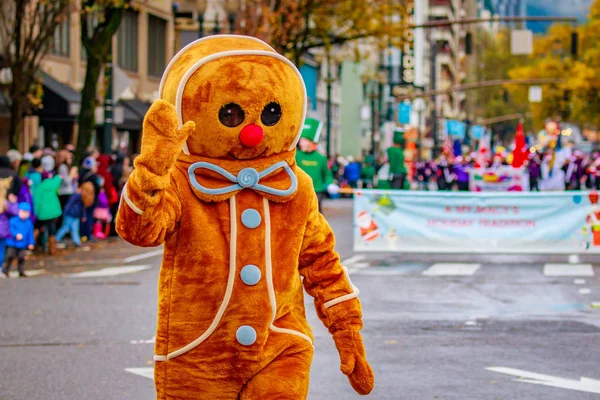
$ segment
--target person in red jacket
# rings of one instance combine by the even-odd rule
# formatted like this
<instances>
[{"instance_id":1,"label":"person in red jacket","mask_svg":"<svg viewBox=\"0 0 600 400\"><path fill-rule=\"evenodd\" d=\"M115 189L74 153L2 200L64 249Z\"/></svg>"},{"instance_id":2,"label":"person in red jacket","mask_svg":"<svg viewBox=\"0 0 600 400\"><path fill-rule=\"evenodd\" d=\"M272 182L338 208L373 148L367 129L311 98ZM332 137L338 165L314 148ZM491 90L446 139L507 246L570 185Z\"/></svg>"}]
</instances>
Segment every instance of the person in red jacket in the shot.
<instances>
[{"instance_id":1,"label":"person in red jacket","mask_svg":"<svg viewBox=\"0 0 600 400\"><path fill-rule=\"evenodd\" d=\"M98 170L97 175L101 177L104 183L103 186L108 202L110 208L119 201L118 193L114 184L114 179L110 171L110 167L112 164L112 159L109 155L102 154L98 156Z\"/></svg>"}]
</instances>

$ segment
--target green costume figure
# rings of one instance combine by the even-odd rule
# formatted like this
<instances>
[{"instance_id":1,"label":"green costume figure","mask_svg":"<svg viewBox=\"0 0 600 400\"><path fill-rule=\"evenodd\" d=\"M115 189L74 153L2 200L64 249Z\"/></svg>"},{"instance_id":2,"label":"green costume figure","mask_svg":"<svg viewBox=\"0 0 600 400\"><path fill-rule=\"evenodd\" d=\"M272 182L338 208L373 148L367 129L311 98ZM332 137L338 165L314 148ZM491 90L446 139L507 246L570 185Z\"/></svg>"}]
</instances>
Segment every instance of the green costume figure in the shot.
<instances>
[{"instance_id":1,"label":"green costume figure","mask_svg":"<svg viewBox=\"0 0 600 400\"><path fill-rule=\"evenodd\" d=\"M392 189L404 189L407 175L407 169L405 165L404 146L404 139L403 137L404 131L397 129L394 132L394 139L393 137L394 146L387 149L387 153L389 165L389 178Z\"/></svg>"},{"instance_id":2,"label":"green costume figure","mask_svg":"<svg viewBox=\"0 0 600 400\"><path fill-rule=\"evenodd\" d=\"M370 189L374 187L374 180L375 170L373 157L367 154L364 158L363 165L361 169L361 179L363 183L363 188L368 188Z\"/></svg>"},{"instance_id":3,"label":"green costume figure","mask_svg":"<svg viewBox=\"0 0 600 400\"><path fill-rule=\"evenodd\" d=\"M311 177L314 189L317 195L319 211L322 211L322 202L326 192L333 194L339 192L339 187L333 183L333 175L328 166L328 162L327 158L316 150L323 124L322 122L308 117L305 121L304 126L299 143L299 148L296 153L296 161L298 166Z\"/></svg>"}]
</instances>

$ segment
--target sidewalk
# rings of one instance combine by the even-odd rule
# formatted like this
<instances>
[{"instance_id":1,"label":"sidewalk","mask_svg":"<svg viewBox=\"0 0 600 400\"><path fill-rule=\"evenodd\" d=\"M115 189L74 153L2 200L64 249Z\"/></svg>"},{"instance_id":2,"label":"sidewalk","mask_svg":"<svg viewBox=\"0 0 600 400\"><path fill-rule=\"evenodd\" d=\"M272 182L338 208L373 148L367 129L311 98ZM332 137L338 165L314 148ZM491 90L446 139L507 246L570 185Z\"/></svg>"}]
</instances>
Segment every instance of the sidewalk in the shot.
<instances>
[{"instance_id":1,"label":"sidewalk","mask_svg":"<svg viewBox=\"0 0 600 400\"><path fill-rule=\"evenodd\" d=\"M25 266L25 270L36 270L43 269L50 273L67 273L78 272L84 270L110 266L115 266L124 265L136 262L136 256L143 255L150 255L155 253L158 258L158 252L162 248L143 248L133 246L118 237L116 237L85 244L79 248L70 247L65 249L57 249L56 255L50 255L39 253L35 253L28 256Z\"/></svg>"}]
</instances>

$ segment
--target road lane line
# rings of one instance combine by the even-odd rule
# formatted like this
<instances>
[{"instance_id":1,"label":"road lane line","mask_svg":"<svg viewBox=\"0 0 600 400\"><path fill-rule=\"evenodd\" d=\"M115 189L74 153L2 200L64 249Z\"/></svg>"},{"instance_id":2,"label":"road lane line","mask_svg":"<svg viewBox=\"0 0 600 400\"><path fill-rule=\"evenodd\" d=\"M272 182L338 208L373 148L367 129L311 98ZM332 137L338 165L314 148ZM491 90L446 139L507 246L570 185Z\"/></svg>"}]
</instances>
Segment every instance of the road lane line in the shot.
<instances>
[{"instance_id":1,"label":"road lane line","mask_svg":"<svg viewBox=\"0 0 600 400\"><path fill-rule=\"evenodd\" d=\"M463 263L436 263L429 268L423 272L423 275L430 276L469 276L474 274L481 266L481 264Z\"/></svg>"},{"instance_id":2,"label":"road lane line","mask_svg":"<svg viewBox=\"0 0 600 400\"><path fill-rule=\"evenodd\" d=\"M514 376L515 381L520 382L541 385L585 392L594 393L600 393L600 381L593 379L584 377L580 377L580 380L575 380L563 378L555 376L540 374L528 371L503 367L489 367L485 370Z\"/></svg>"},{"instance_id":3,"label":"road lane line","mask_svg":"<svg viewBox=\"0 0 600 400\"><path fill-rule=\"evenodd\" d=\"M575 279L574 282L574 284L578 285L582 285L586 283L585 279Z\"/></svg>"},{"instance_id":4,"label":"road lane line","mask_svg":"<svg viewBox=\"0 0 600 400\"><path fill-rule=\"evenodd\" d=\"M154 379L154 368L150 367L145 367L147 368L125 368L125 371L134 374L147 378L152 379Z\"/></svg>"},{"instance_id":5,"label":"road lane line","mask_svg":"<svg viewBox=\"0 0 600 400\"><path fill-rule=\"evenodd\" d=\"M163 255L164 249L159 249L157 250L156 250L140 254L126 258L122 261L125 263L129 263L149 258L155 257L159 255Z\"/></svg>"},{"instance_id":6,"label":"road lane line","mask_svg":"<svg viewBox=\"0 0 600 400\"><path fill-rule=\"evenodd\" d=\"M105 277L114 276L134 273L150 269L152 267L148 265L142 265L140 266L133 266L111 267L106 268L98 270L88 271L78 273L68 274L67 277L70 278L82 278Z\"/></svg>"},{"instance_id":7,"label":"road lane line","mask_svg":"<svg viewBox=\"0 0 600 400\"><path fill-rule=\"evenodd\" d=\"M359 262L365 259L365 255L355 255L351 257L346 259L341 262L342 264L343 265L349 268L350 267Z\"/></svg>"},{"instance_id":8,"label":"road lane line","mask_svg":"<svg viewBox=\"0 0 600 400\"><path fill-rule=\"evenodd\" d=\"M594 276L594 272L593 268L591 264L545 264L543 272L545 276Z\"/></svg>"},{"instance_id":9,"label":"road lane line","mask_svg":"<svg viewBox=\"0 0 600 400\"><path fill-rule=\"evenodd\" d=\"M579 294L589 294L591 293L591 289L587 288L582 288L580 289L579 290Z\"/></svg>"}]
</instances>

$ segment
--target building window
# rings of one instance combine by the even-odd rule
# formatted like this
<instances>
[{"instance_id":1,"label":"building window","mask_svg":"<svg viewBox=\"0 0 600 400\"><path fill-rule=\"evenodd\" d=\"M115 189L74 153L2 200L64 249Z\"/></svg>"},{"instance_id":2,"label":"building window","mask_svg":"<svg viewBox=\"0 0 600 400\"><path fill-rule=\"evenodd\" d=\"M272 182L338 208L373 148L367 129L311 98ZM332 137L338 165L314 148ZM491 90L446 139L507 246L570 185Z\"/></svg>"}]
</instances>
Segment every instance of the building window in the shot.
<instances>
[{"instance_id":1,"label":"building window","mask_svg":"<svg viewBox=\"0 0 600 400\"><path fill-rule=\"evenodd\" d=\"M118 66L126 70L134 72L138 72L138 13L129 10L124 14L118 33Z\"/></svg>"},{"instance_id":2,"label":"building window","mask_svg":"<svg viewBox=\"0 0 600 400\"><path fill-rule=\"evenodd\" d=\"M148 75L153 76L160 77L165 69L166 47L166 33L167 21L163 19L150 15L149 14L148 21Z\"/></svg>"},{"instance_id":3,"label":"building window","mask_svg":"<svg viewBox=\"0 0 600 400\"><path fill-rule=\"evenodd\" d=\"M55 55L65 57L69 57L70 53L70 19L68 14L67 17L61 24L57 26L55 30L51 48L51 53Z\"/></svg>"}]
</instances>

